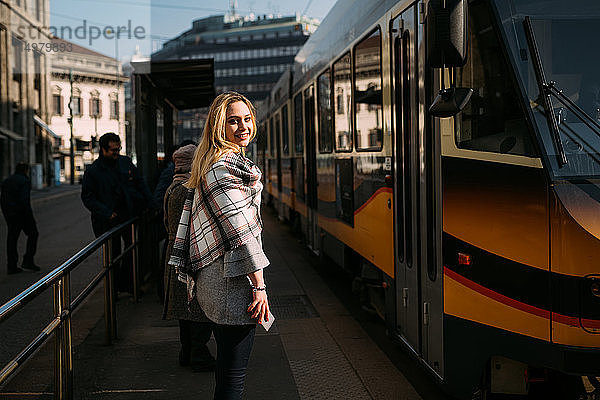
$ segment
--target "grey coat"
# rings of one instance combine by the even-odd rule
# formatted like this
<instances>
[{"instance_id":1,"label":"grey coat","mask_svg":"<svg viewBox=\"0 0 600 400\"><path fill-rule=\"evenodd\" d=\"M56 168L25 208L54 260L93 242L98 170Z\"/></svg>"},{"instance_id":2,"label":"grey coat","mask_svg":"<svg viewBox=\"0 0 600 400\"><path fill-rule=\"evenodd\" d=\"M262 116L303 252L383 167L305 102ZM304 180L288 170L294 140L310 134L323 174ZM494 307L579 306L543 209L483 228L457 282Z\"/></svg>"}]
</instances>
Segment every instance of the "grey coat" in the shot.
<instances>
[{"instance_id":1,"label":"grey coat","mask_svg":"<svg viewBox=\"0 0 600 400\"><path fill-rule=\"evenodd\" d=\"M163 318L170 319L180 319L204 322L209 320L218 324L235 325L253 324L257 321L252 319L246 309L253 299L251 287L247 274L264 268L269 265L269 261L263 251L261 237L253 241L227 252L212 263L199 270L196 279L196 301L192 301L190 306L191 312L187 308L187 299L186 284L178 280L173 266L166 264L165 269L165 301L163 313ZM172 249L186 196L187 190L181 183L174 182L166 191L165 200L165 226L168 234L167 261Z\"/></svg>"},{"instance_id":2,"label":"grey coat","mask_svg":"<svg viewBox=\"0 0 600 400\"><path fill-rule=\"evenodd\" d=\"M261 238L260 237L244 245L227 252L212 263L202 268L198 272L196 280L196 298L209 319L217 324L230 325L256 324L256 319L251 319L247 309L253 298L250 281L246 275L269 265L269 261L263 251Z\"/></svg>"}]
</instances>

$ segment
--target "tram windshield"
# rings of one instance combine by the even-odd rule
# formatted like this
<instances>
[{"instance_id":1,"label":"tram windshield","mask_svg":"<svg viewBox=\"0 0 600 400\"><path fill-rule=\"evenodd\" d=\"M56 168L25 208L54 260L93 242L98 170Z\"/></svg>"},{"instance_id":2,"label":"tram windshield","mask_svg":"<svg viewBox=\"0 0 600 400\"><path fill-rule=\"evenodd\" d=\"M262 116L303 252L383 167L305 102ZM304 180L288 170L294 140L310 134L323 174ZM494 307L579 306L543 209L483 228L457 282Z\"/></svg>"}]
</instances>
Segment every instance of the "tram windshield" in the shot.
<instances>
[{"instance_id":1,"label":"tram windshield","mask_svg":"<svg viewBox=\"0 0 600 400\"><path fill-rule=\"evenodd\" d=\"M600 129L596 124L600 122L600 48L598 40L600 36L600 2L594 0L495 0L502 27L508 42L508 48L533 112L534 120L541 138L542 149L547 155L554 177L558 179L574 178L581 179L600 177ZM539 80L535 72L534 52L527 40L524 23L526 16L530 19L541 66L547 82L553 82L566 98L555 94L550 97L551 107L544 107L544 97L540 92ZM553 137L552 120L545 116L552 109L557 120L558 136ZM560 162L561 146L567 163ZM588 116L577 115L578 107Z\"/></svg>"}]
</instances>

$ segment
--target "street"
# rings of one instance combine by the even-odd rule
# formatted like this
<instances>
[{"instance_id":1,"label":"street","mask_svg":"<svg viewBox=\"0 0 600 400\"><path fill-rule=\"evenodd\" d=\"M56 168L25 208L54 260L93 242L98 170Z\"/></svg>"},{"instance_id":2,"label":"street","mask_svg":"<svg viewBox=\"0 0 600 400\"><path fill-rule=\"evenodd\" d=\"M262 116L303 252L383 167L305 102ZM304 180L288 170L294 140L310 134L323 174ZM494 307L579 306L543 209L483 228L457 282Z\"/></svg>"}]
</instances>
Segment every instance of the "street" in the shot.
<instances>
[{"instance_id":1,"label":"street","mask_svg":"<svg viewBox=\"0 0 600 400\"><path fill-rule=\"evenodd\" d=\"M38 245L35 261L41 268L40 272L26 271L20 274L7 276L6 271L6 243L7 227L3 217L0 223L0 300L2 304L21 292L74 254L85 245L94 239L89 214L82 204L80 197L80 186L73 187L66 185L51 191L32 193L32 206L39 233ZM49 289L0 326L0 365L4 366L11 359L39 333L52 318L52 293ZM72 298L84 287L98 270L101 264L101 257L98 251L96 255L77 267L71 278ZM19 240L19 266L25 249L26 236L22 233Z\"/></svg>"}]
</instances>

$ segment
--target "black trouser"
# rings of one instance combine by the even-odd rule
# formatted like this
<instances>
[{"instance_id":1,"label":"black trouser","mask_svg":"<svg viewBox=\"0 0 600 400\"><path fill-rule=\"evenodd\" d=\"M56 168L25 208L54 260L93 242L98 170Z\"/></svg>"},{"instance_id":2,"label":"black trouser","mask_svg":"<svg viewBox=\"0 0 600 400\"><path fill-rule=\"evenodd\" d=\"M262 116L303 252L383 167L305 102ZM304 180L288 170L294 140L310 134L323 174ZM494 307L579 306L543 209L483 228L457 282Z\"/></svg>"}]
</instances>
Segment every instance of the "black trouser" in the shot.
<instances>
[{"instance_id":1,"label":"black trouser","mask_svg":"<svg viewBox=\"0 0 600 400\"><path fill-rule=\"evenodd\" d=\"M216 400L241 400L243 394L246 371L254 339L255 329L255 325L215 325L213 330L217 344L217 363L215 375L216 383L214 398Z\"/></svg>"},{"instance_id":2,"label":"black trouser","mask_svg":"<svg viewBox=\"0 0 600 400\"><path fill-rule=\"evenodd\" d=\"M114 266L115 276L115 281L116 289L120 292L126 292L133 293L133 269L132 255L131 250ZM114 258L121 254L121 239L123 240L124 248L129 247L132 243L131 233L129 229L127 229L120 235L116 235L112 240L112 258Z\"/></svg>"},{"instance_id":3,"label":"black trouser","mask_svg":"<svg viewBox=\"0 0 600 400\"><path fill-rule=\"evenodd\" d=\"M133 293L133 270L132 272L133 260L131 250L113 267L115 282L115 289L121 292L126 292ZM131 233L131 229L126 229L119 235L115 235L112 240L112 249L111 258L113 259L121 254L121 240L124 242L125 248L131 245L132 241ZM100 236L109 230L125 221L125 219L117 219L111 222L107 222L100 220L95 220L92 217L92 226L96 237Z\"/></svg>"},{"instance_id":4,"label":"black trouser","mask_svg":"<svg viewBox=\"0 0 600 400\"><path fill-rule=\"evenodd\" d=\"M180 356L180 361L191 364L191 366L204 366L208 362L212 360L212 356L206 345L210 339L213 328L213 323L209 322L199 322L184 320L179 320L181 349Z\"/></svg>"},{"instance_id":5,"label":"black trouser","mask_svg":"<svg viewBox=\"0 0 600 400\"><path fill-rule=\"evenodd\" d=\"M27 242L26 249L22 265L33 264L33 258L36 252L37 244L39 233L33 215L26 215L26 216L6 218L8 228L7 237L7 266L8 271L13 271L17 269L18 256L17 243L22 230L27 236Z\"/></svg>"}]
</instances>

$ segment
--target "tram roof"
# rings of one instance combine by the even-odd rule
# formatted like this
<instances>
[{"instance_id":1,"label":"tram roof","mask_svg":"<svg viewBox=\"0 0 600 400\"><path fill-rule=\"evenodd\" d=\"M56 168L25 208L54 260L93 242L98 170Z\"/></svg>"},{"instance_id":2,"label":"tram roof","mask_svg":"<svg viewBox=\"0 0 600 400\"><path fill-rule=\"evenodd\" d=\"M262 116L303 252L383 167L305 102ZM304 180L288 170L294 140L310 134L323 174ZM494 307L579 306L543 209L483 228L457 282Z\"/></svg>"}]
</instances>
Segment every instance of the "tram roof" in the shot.
<instances>
[{"instance_id":1,"label":"tram roof","mask_svg":"<svg viewBox=\"0 0 600 400\"><path fill-rule=\"evenodd\" d=\"M314 33L310 37L295 57L294 74L294 90L296 90L323 68L342 54L347 49L357 41L361 39L388 10L398 2L398 0L367 1L361 0L338 0ZM385 32L387 27L382 27ZM410 1L406 1L407 6Z\"/></svg>"},{"instance_id":2,"label":"tram roof","mask_svg":"<svg viewBox=\"0 0 600 400\"><path fill-rule=\"evenodd\" d=\"M140 63L133 63L136 73L147 75L163 96L174 106L179 110L182 110L209 106L215 97L214 74L214 60L210 57L209 59L145 61Z\"/></svg>"}]
</instances>

